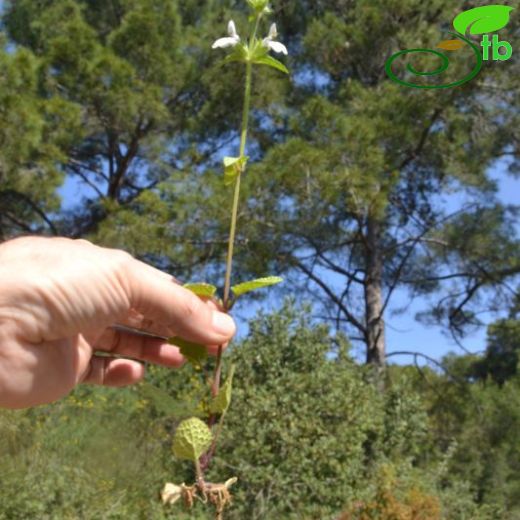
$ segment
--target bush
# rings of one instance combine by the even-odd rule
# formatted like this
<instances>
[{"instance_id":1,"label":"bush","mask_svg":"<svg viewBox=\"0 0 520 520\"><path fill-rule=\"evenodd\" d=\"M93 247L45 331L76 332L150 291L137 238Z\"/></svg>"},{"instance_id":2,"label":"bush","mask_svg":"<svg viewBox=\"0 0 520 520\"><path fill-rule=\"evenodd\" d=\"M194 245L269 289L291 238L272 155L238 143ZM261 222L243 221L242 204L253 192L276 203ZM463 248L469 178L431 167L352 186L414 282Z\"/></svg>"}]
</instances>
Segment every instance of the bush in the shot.
<instances>
[{"instance_id":1,"label":"bush","mask_svg":"<svg viewBox=\"0 0 520 520\"><path fill-rule=\"evenodd\" d=\"M520 423L518 408L520 381L516 375L500 387L491 382L451 382L449 377L428 371L426 383L413 367L391 367L386 393L381 393L371 382L371 373L351 360L348 342L342 336L331 336L325 326L313 325L310 312L288 304L277 313L253 320L248 337L230 349L229 360L236 365L233 398L216 456L207 477L214 482L237 476L234 502L226 514L225 519L336 520L405 520L514 520L520 511L518 479ZM171 437L182 410L173 418L160 392L153 398L145 385L123 390L83 387L55 405L18 412L0 411L0 465L3 471L0 492L0 520L65 519L158 520L213 519L201 503L188 513L179 506L162 507L158 494L165 482L193 482L192 465L172 458ZM206 392L205 374L188 367L178 371L149 367L148 381L180 402L194 401Z\"/></svg>"},{"instance_id":2,"label":"bush","mask_svg":"<svg viewBox=\"0 0 520 520\"><path fill-rule=\"evenodd\" d=\"M326 327L309 325L311 318L308 312L299 312L289 305L276 314L262 317L253 323L249 337L231 352L231 360L237 367L233 400L226 422L225 432L212 476L239 476L235 505L228 515L232 518L309 518L324 519L338 513L348 503L365 494L378 460L384 457L406 457L413 460L426 430L426 416L417 398L406 394L396 387L383 397L369 381L369 374L366 369L355 364L348 354L348 344L343 337L331 337Z\"/></svg>"}]
</instances>

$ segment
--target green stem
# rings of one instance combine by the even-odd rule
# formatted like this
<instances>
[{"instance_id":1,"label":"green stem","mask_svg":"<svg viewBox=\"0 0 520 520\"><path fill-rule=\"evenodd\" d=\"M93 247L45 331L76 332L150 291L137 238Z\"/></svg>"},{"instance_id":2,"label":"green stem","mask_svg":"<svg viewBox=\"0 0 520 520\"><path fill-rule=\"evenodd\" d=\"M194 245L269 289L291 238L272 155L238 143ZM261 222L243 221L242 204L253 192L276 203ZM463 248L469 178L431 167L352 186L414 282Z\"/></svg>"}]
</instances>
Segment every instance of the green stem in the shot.
<instances>
[{"instance_id":1,"label":"green stem","mask_svg":"<svg viewBox=\"0 0 520 520\"><path fill-rule=\"evenodd\" d=\"M235 185L233 203L226 268L224 295L224 309L228 311L230 302L229 299L230 295L232 267L234 248L234 244L236 236L240 192L241 176L242 171L237 177ZM240 150L240 157L244 157L246 148L248 128L251 94L252 72L252 65L249 61L246 66L246 77L245 94L242 124ZM213 397L217 395L220 387L220 383L222 367L222 346L219 346L218 350L215 370L211 392Z\"/></svg>"},{"instance_id":2,"label":"green stem","mask_svg":"<svg viewBox=\"0 0 520 520\"><path fill-rule=\"evenodd\" d=\"M241 179L241 174L239 174L236 180L234 192L232 214L229 238L224 291L224 306L228 309L231 283L232 265L237 224ZM252 75L252 65L249 61L246 65L246 75L245 94L242 121L240 149L240 158L244 157L246 149L250 107Z\"/></svg>"},{"instance_id":3,"label":"green stem","mask_svg":"<svg viewBox=\"0 0 520 520\"><path fill-rule=\"evenodd\" d=\"M235 182L228 248L226 263L224 294L223 302L224 310L229 311L230 307L230 301L231 281L234 247L236 235L240 195L241 177L245 167L242 170L238 175ZM246 67L245 89L241 129L240 150L240 158L244 158L246 150L252 87L252 62L247 60ZM218 349L216 364L211 392L212 397L216 397L219 391L222 368L222 355L223 347L221 344ZM256 37L262 15L260 13L256 19L254 30L251 38L249 42L250 50L256 45ZM203 457L203 468L206 469L216 446L213 446L211 450ZM225 413L221 418L218 428L218 434L222 428ZM215 416L211 416L209 420L210 428L215 422Z\"/></svg>"},{"instance_id":4,"label":"green stem","mask_svg":"<svg viewBox=\"0 0 520 520\"><path fill-rule=\"evenodd\" d=\"M198 487L202 494L206 493L205 492L205 484L204 479L199 460L195 460L196 479Z\"/></svg>"},{"instance_id":5,"label":"green stem","mask_svg":"<svg viewBox=\"0 0 520 520\"><path fill-rule=\"evenodd\" d=\"M226 409L222 414L217 425L216 433L215 434L210 448L207 453L207 457L204 460L204 464L207 464L211 460L215 453L220 435L222 431L225 418L227 411Z\"/></svg>"},{"instance_id":6,"label":"green stem","mask_svg":"<svg viewBox=\"0 0 520 520\"><path fill-rule=\"evenodd\" d=\"M229 300L231 283L232 265L238 213L241 179L241 175L242 171L237 177L235 185L232 214L228 247L224 292L224 305L227 310L229 304ZM239 155L242 159L245 155L247 142L252 85L252 64L249 60L246 65L245 91L243 109L241 131L240 151ZM256 17L256 21L252 36L249 42L249 48L253 49L256 44L256 37L262 15L261 13Z\"/></svg>"}]
</instances>

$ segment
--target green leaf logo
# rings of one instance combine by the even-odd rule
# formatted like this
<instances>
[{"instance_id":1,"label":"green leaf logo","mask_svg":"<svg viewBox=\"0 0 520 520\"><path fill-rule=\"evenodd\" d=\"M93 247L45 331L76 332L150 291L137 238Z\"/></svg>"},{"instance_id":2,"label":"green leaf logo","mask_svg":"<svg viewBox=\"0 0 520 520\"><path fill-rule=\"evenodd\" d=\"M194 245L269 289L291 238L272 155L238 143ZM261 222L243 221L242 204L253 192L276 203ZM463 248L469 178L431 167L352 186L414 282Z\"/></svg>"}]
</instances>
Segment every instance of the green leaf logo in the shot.
<instances>
[{"instance_id":1,"label":"green leaf logo","mask_svg":"<svg viewBox=\"0 0 520 520\"><path fill-rule=\"evenodd\" d=\"M510 17L510 13L514 8L502 5L490 5L488 6L477 7L461 13L454 19L453 25L456 31L464 35L469 30L469 34L476 35L498 31L507 25Z\"/></svg>"}]
</instances>

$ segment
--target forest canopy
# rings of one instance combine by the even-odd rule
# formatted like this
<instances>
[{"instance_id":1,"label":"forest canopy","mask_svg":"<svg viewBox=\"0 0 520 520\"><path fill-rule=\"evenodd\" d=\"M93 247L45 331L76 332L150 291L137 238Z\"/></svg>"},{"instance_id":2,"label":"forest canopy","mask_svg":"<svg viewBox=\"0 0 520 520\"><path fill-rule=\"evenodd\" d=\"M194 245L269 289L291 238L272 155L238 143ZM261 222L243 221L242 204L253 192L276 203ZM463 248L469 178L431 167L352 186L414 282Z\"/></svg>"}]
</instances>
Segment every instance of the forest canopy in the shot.
<instances>
[{"instance_id":1,"label":"forest canopy","mask_svg":"<svg viewBox=\"0 0 520 520\"><path fill-rule=\"evenodd\" d=\"M287 76L267 68L254 74L247 172L243 179L235 261L236 277L242 281L275 273L286 280L265 303L278 310L257 316L229 354L237 365L236 389L227 432L215 463L221 472L232 467L241 481L229 518L455 519L514 519L520 514L519 273L518 205L501 201L495 173L498 163L512 180L520 172L520 57L516 51L508 62L486 63L477 77L458 88L433 90L407 88L389 80L384 62L403 48L435 48L462 7L456 1L280 0L271 5L281 39L289 50ZM44 0L3 1L0 58L0 242L21 235L65 236L123 250L181 279L223 284L231 192L223 181L222 159L239 140L244 70L210 48L232 17L239 28L248 26L248 2L231 0ZM172 458L169 440L175 426L143 386L118 392L83 387L57 404L24 412L0 412L0 453L2 469L0 519L55 518L174 518L153 495L165 480L185 474L186 466ZM392 365L385 336L399 294L428 303L417 323L439 328L459 343L475 330L487 330L487 343L478 355L463 351L427 362L410 351L404 365ZM148 383L182 402L184 387L200 383L200 373L189 369L173 372L150 367ZM519 15L515 9L499 37L518 45ZM468 68L468 55L463 52L446 74L455 79ZM248 310L258 301L251 297L237 309ZM366 367L352 352L361 345Z\"/></svg>"}]
</instances>

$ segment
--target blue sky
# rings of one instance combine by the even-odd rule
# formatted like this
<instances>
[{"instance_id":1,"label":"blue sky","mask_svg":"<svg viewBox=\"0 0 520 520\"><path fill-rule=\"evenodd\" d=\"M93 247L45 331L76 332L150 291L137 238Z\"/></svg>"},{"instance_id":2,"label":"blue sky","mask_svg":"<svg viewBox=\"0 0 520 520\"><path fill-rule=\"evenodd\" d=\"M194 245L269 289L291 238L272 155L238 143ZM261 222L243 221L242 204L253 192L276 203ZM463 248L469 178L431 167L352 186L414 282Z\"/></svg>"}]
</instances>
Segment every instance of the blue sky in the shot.
<instances>
[{"instance_id":1,"label":"blue sky","mask_svg":"<svg viewBox=\"0 0 520 520\"><path fill-rule=\"evenodd\" d=\"M393 315L392 311L404 307L409 304L409 295L404 291L397 291L386 317L386 336L388 353L399 351L412 351L422 353L435 359L439 359L450 351L462 353L460 347L437 327L427 327L415 320L415 315L419 312L426 309L428 302L423 298L416 299L408 308L404 314ZM507 174L505 163L499 163L490 173L491 177L498 182L498 199L505 204L520 204L520 179L516 179ZM235 307L235 315L239 322L239 333L243 336L247 331L247 320L253 316L259 308L270 309L276 306L279 302L273 298L266 300L259 304L249 304ZM70 207L78 203L86 192L85 187L75 182L68 181L60 191L63 198L63 206ZM463 339L462 344L470 352L478 352L485 349L485 328ZM404 363L413 362L411 356L391 357L392 362ZM363 348L359 345L354 347L354 352L360 360L364 358ZM485 321L493 321L497 316L484 316ZM511 232L519 232L519 227ZM453 200L450 205L454 204Z\"/></svg>"},{"instance_id":2,"label":"blue sky","mask_svg":"<svg viewBox=\"0 0 520 520\"><path fill-rule=\"evenodd\" d=\"M450 351L463 353L452 339L444 336L438 328L432 327L426 327L418 323L414 318L415 314L426 307L426 300L418 299L411 306L408 312L404 316L387 317L387 348L388 352L407 350L420 352L438 359ZM520 204L520 179L512 178L507 172L503 162L490 172L491 177L498 181L498 199L505 204ZM485 348L485 329L469 336L462 341L463 346L471 352L479 352ZM394 305L398 307L407 303L407 294L399 293L396 298ZM489 315L482 320L492 321L497 317ZM520 229L520 224L512 233L518 233Z\"/></svg>"}]
</instances>

